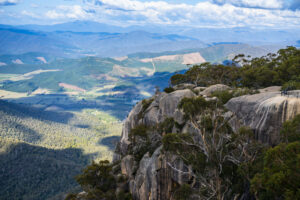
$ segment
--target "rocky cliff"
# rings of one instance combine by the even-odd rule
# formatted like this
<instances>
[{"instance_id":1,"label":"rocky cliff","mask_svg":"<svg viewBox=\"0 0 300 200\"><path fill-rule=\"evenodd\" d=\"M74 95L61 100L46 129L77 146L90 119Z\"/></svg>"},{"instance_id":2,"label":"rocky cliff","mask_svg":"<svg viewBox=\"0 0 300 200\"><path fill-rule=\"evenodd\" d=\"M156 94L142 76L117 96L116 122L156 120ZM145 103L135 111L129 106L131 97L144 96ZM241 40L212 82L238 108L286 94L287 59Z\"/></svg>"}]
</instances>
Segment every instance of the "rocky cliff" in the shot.
<instances>
[{"instance_id":1,"label":"rocky cliff","mask_svg":"<svg viewBox=\"0 0 300 200\"><path fill-rule=\"evenodd\" d=\"M293 118L300 113L300 90L291 91L286 95L282 95L280 91L270 92L262 90L262 93L257 94L253 95L247 95L231 99L225 106L234 114L234 118L231 121L231 125L234 130L238 130L242 126L247 126L251 128L254 132L257 139L265 143L270 143L268 144L274 145L278 144L279 140L279 130L281 129L283 122L284 122Z\"/></svg>"},{"instance_id":2,"label":"rocky cliff","mask_svg":"<svg viewBox=\"0 0 300 200\"><path fill-rule=\"evenodd\" d=\"M193 139L197 143L187 144L195 147L202 146L204 154L208 157L209 152L205 152L205 140L200 129L194 126L195 122L202 120L196 116L192 119L188 120L183 110L178 106L183 98L194 98L201 96L208 102L217 103L216 97L209 96L216 91L230 90L229 87L222 85L215 85L208 88L198 88L188 85L189 90L182 86L172 93L161 93L157 94L151 98L140 102L133 108L124 124L121 140L118 145L114 157L114 163L120 163L121 169L121 173L127 177L129 181L129 190L135 200L158 200L175 199L174 195L179 187L185 184L188 184L195 188L201 188L201 183L206 186L210 184L210 180L198 180L192 165L186 162L184 158L178 152L177 154L164 151L162 139L165 134L170 132L180 134L188 133L192 135ZM290 92L289 96L282 96L280 92L273 88L270 93L267 89L258 94L241 96L232 99L224 106L228 109L222 114L222 118L227 119L233 131L237 132L241 126L245 126L249 127L253 130L256 139L272 145L278 143L279 131L283 122L294 117L295 115L300 113L300 91L294 91ZM189 196L189 199L202 199L200 193ZM212 174L214 170L202 172ZM243 195L239 195L239 199L243 199ZM213 194L213 188L209 191ZM235 162L229 159L230 162Z\"/></svg>"}]
</instances>

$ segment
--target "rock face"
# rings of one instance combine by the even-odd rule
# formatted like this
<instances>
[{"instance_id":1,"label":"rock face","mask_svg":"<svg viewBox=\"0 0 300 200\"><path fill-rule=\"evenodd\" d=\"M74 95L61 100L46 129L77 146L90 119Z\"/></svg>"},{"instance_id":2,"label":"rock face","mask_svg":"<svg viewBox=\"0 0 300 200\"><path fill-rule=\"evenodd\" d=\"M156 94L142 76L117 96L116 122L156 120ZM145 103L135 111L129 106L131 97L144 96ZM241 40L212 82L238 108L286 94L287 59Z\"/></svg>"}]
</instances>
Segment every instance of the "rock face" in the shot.
<instances>
[{"instance_id":1,"label":"rock face","mask_svg":"<svg viewBox=\"0 0 300 200\"><path fill-rule=\"evenodd\" d=\"M135 178L130 181L130 190L132 193L134 199L145 200L170 199L174 183L187 183L193 179L193 174L191 170L181 161L176 160L176 156L166 155L162 155L161 152L162 147L158 147L154 153L150 157L149 153L145 154L140 163Z\"/></svg>"},{"instance_id":2,"label":"rock face","mask_svg":"<svg viewBox=\"0 0 300 200\"><path fill-rule=\"evenodd\" d=\"M279 131L284 121L291 119L296 115L300 113L300 91L291 91L289 96L281 96L281 92L264 92L259 94L251 95L247 95L231 99L225 106L234 114L234 118L230 121L234 130L237 130L241 126L247 126L254 130L257 139L261 140L260 141L274 145L278 143L279 136Z\"/></svg>"},{"instance_id":3,"label":"rock face","mask_svg":"<svg viewBox=\"0 0 300 200\"><path fill-rule=\"evenodd\" d=\"M133 109L126 120L123 127L121 140L114 156L114 162L121 161L121 172L129 178L130 191L135 199L144 200L152 199L150 200L161 200L170 199L171 191L175 182L181 184L188 182L190 182L193 178L192 170L174 155L169 155L161 154L162 146L157 146L151 156L148 151L141 159L138 164L130 154L129 156L129 147L131 145L129 138L129 134L132 129L141 124L148 126L152 126L161 123L168 118L174 118L176 121L181 122L184 114L177 108L180 101L185 97L191 98L196 96L192 91L188 89L174 91L171 94L163 93L158 94L152 98L147 100L151 102L147 109L143 108L143 103L139 102ZM145 109L143 116L141 118L141 112ZM155 139L151 139L151 144L152 144Z\"/></svg>"},{"instance_id":4,"label":"rock face","mask_svg":"<svg viewBox=\"0 0 300 200\"><path fill-rule=\"evenodd\" d=\"M167 118L173 117L178 118L182 118L183 114L177 109L177 107L182 98L186 97L190 98L196 96L190 89L186 89L184 90L178 90L173 92L169 94L165 93L161 93L151 98L152 102L146 110L144 115L141 119L138 115L142 112L143 106L142 102L139 102L133 109L130 113L123 126L121 139L120 144L121 151L123 154L127 152L127 148L130 143L128 139L129 134L131 129L135 127L140 124L143 124L147 126L152 126L162 122ZM114 159L119 158L116 154Z\"/></svg>"},{"instance_id":5,"label":"rock face","mask_svg":"<svg viewBox=\"0 0 300 200\"><path fill-rule=\"evenodd\" d=\"M200 93L202 95L208 96L213 95L211 94L217 91L220 91L229 90L230 88L231 87L221 84L215 84L217 85L213 85L205 89L205 90Z\"/></svg>"},{"instance_id":6,"label":"rock face","mask_svg":"<svg viewBox=\"0 0 300 200\"><path fill-rule=\"evenodd\" d=\"M121 139L115 152L114 163L120 163L121 168L120 172L129 179L129 188L134 200L163 200L172 199L171 195L174 188L185 183L192 185L196 183L192 169L183 162L178 156L162 151L161 135L157 132L157 125L172 117L175 122L181 126L180 132L177 129L175 124L172 129L172 133L193 133L197 132L189 122L184 120L184 113L177 108L181 100L185 97L191 98L197 95L189 89L177 90L171 93L161 93L157 94L151 98L138 103L130 113L124 124ZM237 130L242 126L248 126L252 128L256 135L257 139L270 144L275 144L278 142L279 130L283 122L294 117L295 115L300 113L300 100L297 96L298 93L300 97L300 91L294 91L288 96L281 96L280 92L265 92L253 95L247 95L231 99L225 106L229 110L226 114L225 118L231 118L230 123L233 129ZM151 129L147 136L147 140L137 139L134 143L130 136L131 130L141 125L145 125L149 127L156 127ZM199 94L206 98L213 92L219 90L226 90L231 89L227 86L221 85L216 85L207 88ZM144 141L148 150L144 151L140 147ZM142 155L138 160L134 157L136 152ZM192 199L202 199L197 196Z\"/></svg>"}]
</instances>

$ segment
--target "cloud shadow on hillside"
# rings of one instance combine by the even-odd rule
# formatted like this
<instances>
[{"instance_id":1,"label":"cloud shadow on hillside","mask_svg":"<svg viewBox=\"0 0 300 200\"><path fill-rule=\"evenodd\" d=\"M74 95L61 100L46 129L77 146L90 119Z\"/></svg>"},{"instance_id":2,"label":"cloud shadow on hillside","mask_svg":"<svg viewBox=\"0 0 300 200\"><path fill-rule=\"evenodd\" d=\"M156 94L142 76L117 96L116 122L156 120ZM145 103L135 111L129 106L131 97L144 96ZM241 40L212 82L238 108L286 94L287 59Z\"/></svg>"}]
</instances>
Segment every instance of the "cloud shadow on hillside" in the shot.
<instances>
[{"instance_id":1,"label":"cloud shadow on hillside","mask_svg":"<svg viewBox=\"0 0 300 200\"><path fill-rule=\"evenodd\" d=\"M63 192L67 192L78 186L74 178L76 175L80 174L82 169L90 162L90 155L84 155L82 149L71 149L71 148L60 150L56 150L30 145L25 143L11 144L10 145L0 140L0 147L6 144L7 150L0 155L0 199L47 199Z\"/></svg>"}]
</instances>

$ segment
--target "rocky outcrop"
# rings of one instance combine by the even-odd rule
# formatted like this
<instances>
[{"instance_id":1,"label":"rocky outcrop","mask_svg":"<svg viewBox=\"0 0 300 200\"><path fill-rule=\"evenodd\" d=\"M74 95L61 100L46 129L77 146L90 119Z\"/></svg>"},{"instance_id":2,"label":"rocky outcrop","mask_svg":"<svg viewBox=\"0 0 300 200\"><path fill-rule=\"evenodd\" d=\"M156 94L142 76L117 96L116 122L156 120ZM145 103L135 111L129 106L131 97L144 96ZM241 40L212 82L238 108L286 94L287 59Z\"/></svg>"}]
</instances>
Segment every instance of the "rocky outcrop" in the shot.
<instances>
[{"instance_id":1,"label":"rocky outcrop","mask_svg":"<svg viewBox=\"0 0 300 200\"><path fill-rule=\"evenodd\" d=\"M122 135L120 143L120 152L123 156L126 154L128 145L130 144L128 137L131 129L135 127L140 124L143 124L147 126L152 126L158 124L162 122L167 118L173 117L181 121L183 113L178 110L177 107L180 101L185 97L190 98L196 96L191 90L187 89L183 90L178 90L168 94L166 93L162 93L158 94L147 101L152 101L148 108L145 109L143 117L139 116L143 110L143 103L139 102L132 110L124 123L122 131ZM114 155L114 160L119 160L117 159L121 157L117 154L118 155Z\"/></svg>"},{"instance_id":2,"label":"rocky outcrop","mask_svg":"<svg viewBox=\"0 0 300 200\"><path fill-rule=\"evenodd\" d=\"M179 84L175 86L174 87L175 90L181 90L188 89L192 89L196 87L197 86L193 84L183 83L184 84Z\"/></svg>"},{"instance_id":3,"label":"rocky outcrop","mask_svg":"<svg viewBox=\"0 0 300 200\"><path fill-rule=\"evenodd\" d=\"M284 121L291 119L296 115L300 113L300 91L291 91L288 95L282 96L280 92L264 92L259 94L251 95L247 95L231 99L225 106L229 110L234 114L231 124L234 130L238 130L242 126L247 126L254 130L256 138L263 142L273 145L277 144L279 140L279 131Z\"/></svg>"},{"instance_id":4,"label":"rocky outcrop","mask_svg":"<svg viewBox=\"0 0 300 200\"><path fill-rule=\"evenodd\" d=\"M218 91L222 91L229 90L230 88L229 86L221 84L215 84L217 85L213 85L205 89L204 91L200 92L201 95L210 96L215 92Z\"/></svg>"},{"instance_id":5,"label":"rocky outcrop","mask_svg":"<svg viewBox=\"0 0 300 200\"><path fill-rule=\"evenodd\" d=\"M145 200L170 199L172 192L174 188L174 183L179 184L187 183L193 179L193 174L190 168L184 164L181 160L178 160L176 156L168 155L161 154L162 147L158 147L154 153L150 157L149 153L145 154L140 163L134 179L130 180L130 190L134 198L134 199Z\"/></svg>"},{"instance_id":6,"label":"rocky outcrop","mask_svg":"<svg viewBox=\"0 0 300 200\"><path fill-rule=\"evenodd\" d=\"M157 131L158 125L168 119L172 118L181 127L179 131L175 124L171 132L178 133L197 133L191 122L185 120L183 111L178 109L178 105L185 96L189 98L198 96L191 90L186 88L182 90L177 90L171 93L161 93L157 94L151 98L138 103L130 113L124 124L121 139L115 153L114 160L115 163L120 163L121 173L127 177L129 181L129 188L134 200L163 200L172 199L171 195L174 188L186 183L190 185L197 184L191 166L186 165L180 157L163 151L161 140L163 136ZM289 96L281 96L280 92L265 92L276 88L263 89L261 94L247 95L231 99L225 106L229 111L225 114L224 118L230 118L230 124L235 132L242 126L248 126L254 130L257 139L270 144L275 144L278 142L279 132L283 122L294 117L296 114L300 113L300 98L297 98L297 91L291 92ZM143 139L139 138L134 142L129 138L131 131L140 125L144 125L148 127L152 127L149 133L147 133L147 139ZM199 94L209 100L215 101L217 97L211 98L207 97L215 91L226 90L231 89L227 86L221 85L216 85L207 88ZM134 153L142 153L141 157L137 159ZM141 146L146 144L147 149L145 152ZM197 197L193 197L193 199L202 199Z\"/></svg>"}]
</instances>

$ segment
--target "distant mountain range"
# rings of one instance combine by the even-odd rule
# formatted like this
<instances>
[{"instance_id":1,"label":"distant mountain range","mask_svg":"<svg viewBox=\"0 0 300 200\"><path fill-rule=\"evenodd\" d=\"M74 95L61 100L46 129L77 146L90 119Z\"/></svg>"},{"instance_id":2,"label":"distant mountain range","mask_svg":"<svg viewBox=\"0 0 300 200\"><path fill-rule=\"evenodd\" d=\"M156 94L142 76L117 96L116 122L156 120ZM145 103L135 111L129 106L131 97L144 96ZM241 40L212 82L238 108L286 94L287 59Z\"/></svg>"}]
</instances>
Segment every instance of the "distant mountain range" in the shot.
<instances>
[{"instance_id":1,"label":"distant mountain range","mask_svg":"<svg viewBox=\"0 0 300 200\"><path fill-rule=\"evenodd\" d=\"M45 32L33 30L28 30L9 27L2 27L0 30L0 54L21 54L31 52L39 52L51 54L64 57L71 57L93 55L104 57L126 56L125 55L142 51L153 52L157 52L175 50L179 50L187 48L198 48L207 46L202 42L194 38L170 34L166 35L146 32L144 31L135 31L127 33L113 33L101 32L97 33L93 32L77 32L65 31Z\"/></svg>"},{"instance_id":2,"label":"distant mountain range","mask_svg":"<svg viewBox=\"0 0 300 200\"><path fill-rule=\"evenodd\" d=\"M290 45L298 45L300 30L280 30L274 29L256 30L249 28L235 28L231 29L225 28L199 28L166 26L136 26L122 27L104 24L88 21L76 21L74 22L52 25L24 25L20 26L0 25L0 55L7 54L22 54L30 52L40 52L62 57L68 57L89 56L91 55L103 57L113 57L124 56L135 53L144 52L157 53L165 51L174 51L190 49L201 48L221 43L245 43L258 46L264 45L264 48L277 49Z\"/></svg>"},{"instance_id":3,"label":"distant mountain range","mask_svg":"<svg viewBox=\"0 0 300 200\"><path fill-rule=\"evenodd\" d=\"M300 30L298 29L288 29L282 30L275 27L266 27L266 29L257 29L245 27L227 28L200 28L179 26L167 25L160 26L158 25L123 26L123 27L94 22L92 21L75 21L66 23L50 25L28 25L16 26L16 28L30 30L43 31L48 32L61 31L84 32L96 32L119 33L126 33L134 31L138 31L142 30L147 32L165 34L177 34L192 37L199 39L208 43L217 42L242 42L246 43L253 42L275 43L288 42L293 42L299 40Z\"/></svg>"}]
</instances>

